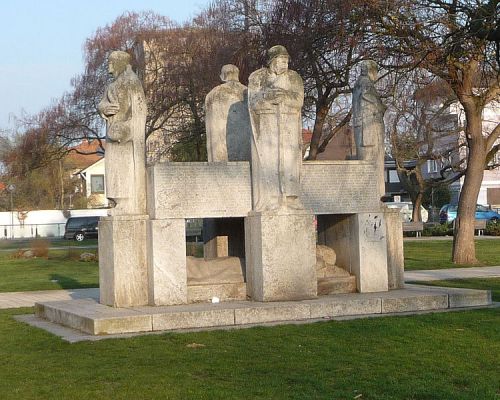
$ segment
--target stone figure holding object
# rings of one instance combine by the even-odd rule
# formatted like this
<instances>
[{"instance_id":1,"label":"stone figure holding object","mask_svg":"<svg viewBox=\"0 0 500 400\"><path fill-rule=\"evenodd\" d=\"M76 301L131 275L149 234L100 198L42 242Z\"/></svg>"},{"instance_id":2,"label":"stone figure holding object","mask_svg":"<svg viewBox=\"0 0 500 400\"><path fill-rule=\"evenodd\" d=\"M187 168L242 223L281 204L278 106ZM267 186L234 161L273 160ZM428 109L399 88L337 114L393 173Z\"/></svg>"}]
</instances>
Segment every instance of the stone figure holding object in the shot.
<instances>
[{"instance_id":1,"label":"stone figure holding object","mask_svg":"<svg viewBox=\"0 0 500 400\"><path fill-rule=\"evenodd\" d=\"M272 211L280 208L303 209L300 199L300 172L302 160L302 133L301 112L304 96L304 88L302 79L296 72L288 69L289 56L285 47L277 45L268 50L268 68L262 68L252 73L249 78L249 106L252 129L252 145L251 150L253 202L253 210L258 211Z\"/></svg>"},{"instance_id":2,"label":"stone figure holding object","mask_svg":"<svg viewBox=\"0 0 500 400\"><path fill-rule=\"evenodd\" d=\"M385 196L384 164L385 148L384 143L385 127L383 118L387 107L382 102L374 84L377 79L377 65L374 61L368 60L361 63L361 74L355 84L352 97L353 119L353 124L357 155L357 159L373 162L376 170L377 182L377 186L380 197Z\"/></svg>"},{"instance_id":3,"label":"stone figure holding object","mask_svg":"<svg viewBox=\"0 0 500 400\"><path fill-rule=\"evenodd\" d=\"M224 83L212 89L206 97L205 102L207 145L208 162L227 161L250 161L250 144L251 132L247 101L247 87L239 82L239 70L235 65L230 64L222 66L220 77Z\"/></svg>"},{"instance_id":4,"label":"stone figure holding object","mask_svg":"<svg viewBox=\"0 0 500 400\"><path fill-rule=\"evenodd\" d=\"M106 191L108 198L114 206L110 211L110 215L121 215L144 214L146 210L145 137L145 128L147 109L144 92L140 80L132 70L130 63L130 55L122 51L113 51L109 57L109 71L115 79L106 89L105 93L98 106L99 113L107 121L105 157Z\"/></svg>"}]
</instances>

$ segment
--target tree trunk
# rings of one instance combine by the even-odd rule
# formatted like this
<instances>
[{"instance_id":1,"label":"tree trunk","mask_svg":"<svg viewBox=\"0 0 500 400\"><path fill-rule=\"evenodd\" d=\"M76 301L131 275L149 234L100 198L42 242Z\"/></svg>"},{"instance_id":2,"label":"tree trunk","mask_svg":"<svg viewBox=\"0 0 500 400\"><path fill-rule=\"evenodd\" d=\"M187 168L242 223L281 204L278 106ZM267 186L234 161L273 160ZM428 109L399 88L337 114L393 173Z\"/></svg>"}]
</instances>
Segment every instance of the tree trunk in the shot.
<instances>
[{"instance_id":1,"label":"tree trunk","mask_svg":"<svg viewBox=\"0 0 500 400\"><path fill-rule=\"evenodd\" d=\"M461 264L478 264L475 251L474 232L476 203L482 182L484 171L485 160L487 154L485 141L482 135L481 111L477 109L472 113L466 113L467 119L467 125L466 132L469 144L469 151L467 163L467 170L460 196L456 220L455 221L452 259L454 263Z\"/></svg>"},{"instance_id":2,"label":"tree trunk","mask_svg":"<svg viewBox=\"0 0 500 400\"><path fill-rule=\"evenodd\" d=\"M308 160L316 160L318 153L318 149L323 130L324 123L328 114L329 108L328 104L324 104L324 102L318 102L316 110L316 115L314 127L309 150Z\"/></svg>"},{"instance_id":3,"label":"tree trunk","mask_svg":"<svg viewBox=\"0 0 500 400\"><path fill-rule=\"evenodd\" d=\"M412 218L413 222L421 222L422 220L421 212L421 208L423 197L423 192L419 191L416 196L413 202L413 207Z\"/></svg>"}]
</instances>

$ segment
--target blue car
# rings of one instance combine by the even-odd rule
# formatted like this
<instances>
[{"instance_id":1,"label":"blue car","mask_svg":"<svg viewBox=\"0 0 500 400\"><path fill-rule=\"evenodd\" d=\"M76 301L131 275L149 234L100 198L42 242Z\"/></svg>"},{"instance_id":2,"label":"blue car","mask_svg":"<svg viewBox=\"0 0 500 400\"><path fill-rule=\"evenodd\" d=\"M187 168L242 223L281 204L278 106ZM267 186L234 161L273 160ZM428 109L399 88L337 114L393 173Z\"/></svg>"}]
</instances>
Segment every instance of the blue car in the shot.
<instances>
[{"instance_id":1,"label":"blue car","mask_svg":"<svg viewBox=\"0 0 500 400\"><path fill-rule=\"evenodd\" d=\"M498 221L500 220L500 214L490 209L489 207L481 205L476 206L475 218L479 220ZM440 222L442 224L447 222L450 223L454 221L457 215L457 210L458 206L454 205L446 204L441 208L439 216Z\"/></svg>"}]
</instances>

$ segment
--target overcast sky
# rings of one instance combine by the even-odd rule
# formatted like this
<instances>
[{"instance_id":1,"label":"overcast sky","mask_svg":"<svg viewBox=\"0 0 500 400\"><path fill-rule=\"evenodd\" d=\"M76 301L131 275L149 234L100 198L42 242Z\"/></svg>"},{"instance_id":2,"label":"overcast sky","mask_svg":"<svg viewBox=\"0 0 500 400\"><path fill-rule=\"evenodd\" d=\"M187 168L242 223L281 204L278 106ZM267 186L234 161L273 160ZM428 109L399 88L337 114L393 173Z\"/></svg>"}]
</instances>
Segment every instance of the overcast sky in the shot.
<instances>
[{"instance_id":1,"label":"overcast sky","mask_svg":"<svg viewBox=\"0 0 500 400\"><path fill-rule=\"evenodd\" d=\"M4 52L0 65L0 129L12 127L12 114L19 115L23 109L29 113L35 113L51 103L51 99L56 99L69 89L71 78L83 72L83 57L82 48L85 40L99 28L111 23L126 11L140 11L151 10L181 23L192 17L208 4L210 0L43 0L0 0L0 47Z\"/></svg>"}]
</instances>

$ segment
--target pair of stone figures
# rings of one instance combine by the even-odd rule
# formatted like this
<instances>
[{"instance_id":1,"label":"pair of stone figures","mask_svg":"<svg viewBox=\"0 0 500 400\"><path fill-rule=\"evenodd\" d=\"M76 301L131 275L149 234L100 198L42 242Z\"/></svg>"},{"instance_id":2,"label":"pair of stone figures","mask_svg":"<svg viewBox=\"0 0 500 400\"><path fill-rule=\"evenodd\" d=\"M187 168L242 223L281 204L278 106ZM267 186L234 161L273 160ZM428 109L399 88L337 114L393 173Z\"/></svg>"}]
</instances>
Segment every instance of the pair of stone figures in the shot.
<instances>
[{"instance_id":1,"label":"pair of stone figures","mask_svg":"<svg viewBox=\"0 0 500 400\"><path fill-rule=\"evenodd\" d=\"M283 46L277 45L268 50L268 67L259 69L250 75L248 88L241 84L238 79L239 71L235 65L225 65L221 72L221 79L224 83L215 88L207 95L205 104L208 158L209 162L226 161L251 161L253 202L253 211L275 211L279 209L303 209L300 199L300 172L302 161L302 131L301 112L304 96L303 80L296 72L288 69L289 54ZM147 109L144 93L140 81L131 68L129 54L115 50L109 57L109 72L116 78L108 87L98 107L99 113L107 122L106 162L105 166L107 196L114 204L111 215L146 214L145 127ZM384 195L384 128L383 117L385 109L374 87L377 76L377 66L372 60L362 63L361 74L355 85L353 93L353 123L358 159L373 162L377 171L377 182L380 196Z\"/></svg>"}]
</instances>

